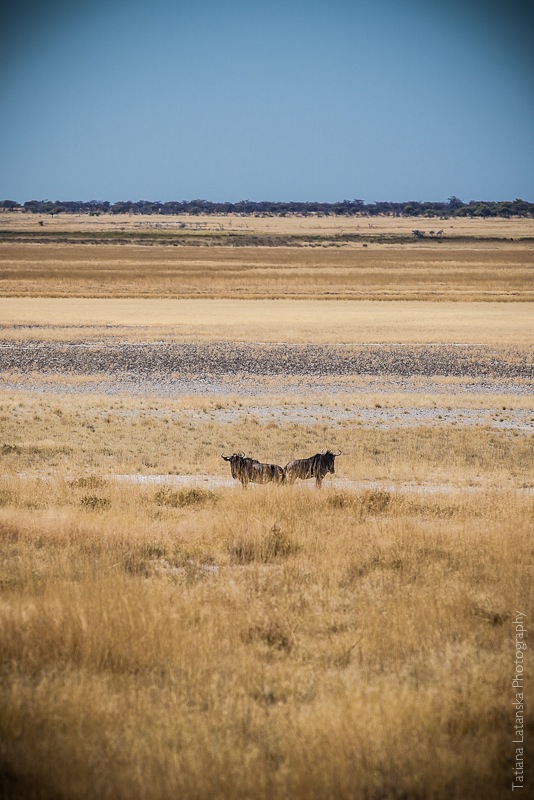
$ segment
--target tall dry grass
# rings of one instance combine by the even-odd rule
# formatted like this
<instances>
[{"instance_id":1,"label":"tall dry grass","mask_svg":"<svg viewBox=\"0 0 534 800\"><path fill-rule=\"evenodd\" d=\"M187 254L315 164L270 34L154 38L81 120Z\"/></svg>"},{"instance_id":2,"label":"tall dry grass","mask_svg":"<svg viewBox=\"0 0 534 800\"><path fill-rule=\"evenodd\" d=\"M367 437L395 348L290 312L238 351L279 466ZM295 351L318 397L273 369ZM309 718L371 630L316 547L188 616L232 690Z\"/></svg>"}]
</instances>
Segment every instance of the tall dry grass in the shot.
<instances>
[{"instance_id":1,"label":"tall dry grass","mask_svg":"<svg viewBox=\"0 0 534 800\"><path fill-rule=\"evenodd\" d=\"M2 795L11 798L296 798L503 797L512 780L514 616L517 609L532 617L531 542L532 500L513 493L411 497L384 493L261 489L253 491L167 491L119 486L95 477L50 483L3 478L1 490L0 645L0 747Z\"/></svg>"},{"instance_id":2,"label":"tall dry grass","mask_svg":"<svg viewBox=\"0 0 534 800\"><path fill-rule=\"evenodd\" d=\"M4 440L0 455L0 793L8 798L288 798L502 797L510 789L514 756L512 691L515 611L532 616L532 495L502 485L523 486L531 481L532 437L527 433L464 428L365 429L360 426L263 422L247 414L233 423L216 421L217 398L171 403L160 398L105 398L4 394L0 415ZM334 439L347 453L338 459L339 474L359 479L445 481L458 486L457 492L421 494L333 489L328 478L321 493L307 487L256 487L250 491L122 484L106 477L114 473L204 472L227 475L219 450L235 442L259 455L310 452Z\"/></svg>"},{"instance_id":3,"label":"tall dry grass","mask_svg":"<svg viewBox=\"0 0 534 800\"><path fill-rule=\"evenodd\" d=\"M18 243L0 244L0 291L3 296L46 297L245 298L267 298L381 300L524 301L533 299L530 275L534 261L534 244L510 241L459 244L379 245L361 245L319 247L191 246L115 244L76 244Z\"/></svg>"},{"instance_id":4,"label":"tall dry grass","mask_svg":"<svg viewBox=\"0 0 534 800\"><path fill-rule=\"evenodd\" d=\"M358 398L336 398L343 409L352 401L356 419L336 424L322 420L319 401L312 424L285 422L281 405L276 420L259 419L248 401L226 400L244 413L231 422L218 420L225 398L168 399L3 392L0 413L0 796L17 800L59 798L300 798L501 797L510 790L515 752L513 673L515 611L532 616L532 496L518 487L531 485L532 437L528 432L449 426L380 430L357 425ZM418 494L334 489L328 477L321 492L306 487L256 487L249 491L124 484L108 478L115 473L228 473L219 452L236 447L279 461L335 444L345 451L337 466L339 475L360 479L449 482L456 492ZM524 398L507 402L525 408Z\"/></svg>"}]
</instances>

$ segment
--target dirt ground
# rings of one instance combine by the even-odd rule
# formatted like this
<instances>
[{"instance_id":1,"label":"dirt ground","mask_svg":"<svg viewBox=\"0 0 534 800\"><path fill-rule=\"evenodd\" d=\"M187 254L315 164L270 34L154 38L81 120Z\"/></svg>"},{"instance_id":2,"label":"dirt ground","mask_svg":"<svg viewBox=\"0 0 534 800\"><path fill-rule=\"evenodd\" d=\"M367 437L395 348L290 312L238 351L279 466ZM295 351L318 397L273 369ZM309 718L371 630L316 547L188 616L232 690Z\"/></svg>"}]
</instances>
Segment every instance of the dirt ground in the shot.
<instances>
[{"instance_id":1,"label":"dirt ground","mask_svg":"<svg viewBox=\"0 0 534 800\"><path fill-rule=\"evenodd\" d=\"M437 232L442 231L445 238L449 234L468 236L519 237L534 236L534 220L526 218L453 218L443 219L419 217L359 216L352 217L300 216L296 215L280 216L249 216L233 214L216 216L166 215L137 215L133 214L92 216L85 214L59 214L55 216L14 212L0 214L0 229L8 231L74 231L78 232L105 231L160 231L239 232L279 234L323 234L359 232L373 234L411 234L414 229Z\"/></svg>"}]
</instances>

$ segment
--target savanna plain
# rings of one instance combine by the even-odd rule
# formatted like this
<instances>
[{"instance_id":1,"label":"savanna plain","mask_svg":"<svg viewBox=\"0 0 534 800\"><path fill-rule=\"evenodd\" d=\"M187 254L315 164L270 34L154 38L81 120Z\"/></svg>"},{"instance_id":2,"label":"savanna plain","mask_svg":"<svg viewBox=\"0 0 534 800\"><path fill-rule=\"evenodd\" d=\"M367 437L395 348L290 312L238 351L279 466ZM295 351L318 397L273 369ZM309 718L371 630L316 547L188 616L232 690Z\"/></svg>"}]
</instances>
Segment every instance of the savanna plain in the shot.
<instances>
[{"instance_id":1,"label":"savanna plain","mask_svg":"<svg viewBox=\"0 0 534 800\"><path fill-rule=\"evenodd\" d=\"M532 291L534 220L451 220L263 218L43 217L5 212L0 226L0 798L24 799L288 798L378 800L502 797L534 789L531 625L533 616L533 392ZM328 448L343 451L319 491L311 480L290 486L254 485L243 491L220 456L236 451L282 465ZM518 618L527 634L517 639Z\"/></svg>"}]
</instances>

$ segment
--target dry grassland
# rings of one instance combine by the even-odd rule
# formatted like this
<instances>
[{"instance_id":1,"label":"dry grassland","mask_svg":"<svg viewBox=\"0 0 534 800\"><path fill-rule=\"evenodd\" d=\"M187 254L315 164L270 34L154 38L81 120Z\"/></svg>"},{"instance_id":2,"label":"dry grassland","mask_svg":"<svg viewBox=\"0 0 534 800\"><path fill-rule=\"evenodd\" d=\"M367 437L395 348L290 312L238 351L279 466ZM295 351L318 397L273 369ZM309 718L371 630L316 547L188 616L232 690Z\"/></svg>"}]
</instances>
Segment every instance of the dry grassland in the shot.
<instances>
[{"instance_id":1,"label":"dry grassland","mask_svg":"<svg viewBox=\"0 0 534 800\"><path fill-rule=\"evenodd\" d=\"M86 472L84 477L47 483L4 478L0 491L0 529L2 540L0 627L2 796L13 798L221 798L501 798L510 790L515 762L514 622L518 610L532 619L531 528L533 501L516 493L407 497L378 492L274 490L162 490L118 486Z\"/></svg>"},{"instance_id":2,"label":"dry grassland","mask_svg":"<svg viewBox=\"0 0 534 800\"><path fill-rule=\"evenodd\" d=\"M373 396L299 398L354 412L353 418L337 424L322 419L320 408L307 425L284 422L283 413L298 401L282 400L279 420L260 420L244 398L159 398L79 396L66 391L56 395L2 392L0 420L4 442L0 451L0 675L0 787L4 797L43 800L51 798L316 798L500 798L510 790L515 760L514 621L518 610L530 620L534 611L531 543L533 435L484 427L415 427L380 430L358 424L358 411L373 404ZM335 489L329 476L321 493L308 486L221 489L121 483L110 476L186 473L229 475L219 453L235 446L276 462L326 445L343 446L338 475L371 482L412 481L428 491L409 493L373 488L361 491ZM495 394L482 403L503 415L529 402L518 397L499 410ZM232 422L219 422L223 405L242 414ZM453 394L438 399L459 406L466 399ZM424 407L433 401L422 392L414 401ZM434 483L450 485L448 493L431 490ZM390 396L390 403L409 404L409 398ZM275 408L281 399L265 397L262 402Z\"/></svg>"},{"instance_id":3,"label":"dry grassland","mask_svg":"<svg viewBox=\"0 0 534 800\"><path fill-rule=\"evenodd\" d=\"M159 339L179 341L210 341L340 343L469 343L532 346L532 303L521 302L513 305L501 303L452 303L344 301L324 300L180 300L25 298L0 298L0 339L73 339L112 336L141 341Z\"/></svg>"},{"instance_id":4,"label":"dry grassland","mask_svg":"<svg viewBox=\"0 0 534 800\"><path fill-rule=\"evenodd\" d=\"M276 397L245 399L241 397L182 398L170 400L159 397L102 397L64 394L54 395L3 392L0 407L3 443L0 471L6 474L43 477L127 474L194 474L229 475L228 467L220 458L222 452L241 449L263 460L284 465L292 458L330 446L345 451L337 466L339 475L359 481L408 480L424 484L448 482L458 488L475 485L481 488L505 486L518 489L532 486L533 435L528 431L487 426L420 426L381 428L369 426L358 418L363 409L386 403L400 411L410 403L424 407L446 398L403 397L397 407L394 398L380 397L380 404L371 396L312 397L287 399ZM488 397L486 403L489 423L493 415L504 419L516 409L529 408L529 398L508 399L505 410L498 402L500 398ZM314 406L305 424L292 421L292 409L303 405ZM463 397L450 397L448 407L468 407ZM278 410L272 417L258 413L258 408ZM343 412L337 421L331 410ZM225 419L224 411L232 413Z\"/></svg>"},{"instance_id":5,"label":"dry grassland","mask_svg":"<svg viewBox=\"0 0 534 800\"><path fill-rule=\"evenodd\" d=\"M0 453L0 676L0 790L10 799L89 798L325 798L502 798L510 789L515 761L514 620L518 611L533 617L532 548L532 435L489 428L429 427L383 430L357 425L358 400L352 397L354 420L327 424L319 413L310 425L258 420L242 398L225 398L229 408L241 405L242 417L221 424L222 398L155 398L78 396L67 393L3 393L0 413L3 442ZM374 489L359 491L334 489L328 477L321 492L301 486L212 489L121 483L110 478L113 474L228 473L219 453L236 445L273 461L341 443L346 454L338 459L339 475L353 479L450 483L452 492L403 493ZM486 398L487 407L496 411L497 397Z\"/></svg>"},{"instance_id":6,"label":"dry grassland","mask_svg":"<svg viewBox=\"0 0 534 800\"><path fill-rule=\"evenodd\" d=\"M124 232L135 233L141 231L170 232L243 233L281 235L305 235L309 236L358 233L371 235L409 235L417 228L427 233L441 231L444 239L448 236L458 236L518 239L534 236L534 220L526 218L454 218L442 219L419 217L394 217L386 216L370 217L284 216L254 216L231 214L214 216L168 215L139 215L135 214L90 216L86 214L60 214L55 216L14 212L0 214L0 231L42 233L47 231L62 233Z\"/></svg>"},{"instance_id":7,"label":"dry grassland","mask_svg":"<svg viewBox=\"0 0 534 800\"><path fill-rule=\"evenodd\" d=\"M399 219L263 218L236 217L196 218L137 217L97 218L78 216L41 219L32 215L4 214L0 221L0 293L5 296L118 297L344 298L349 299L487 300L512 301L532 299L532 268L534 264L534 220L453 220L443 221ZM445 234L439 239L409 240L414 227L434 233L441 224ZM23 233L33 236L30 241L9 239ZM366 237L361 240L342 240L342 236ZM136 237L145 236L143 245L136 244ZM120 243L111 243L115 234L121 237ZM61 234L72 238L54 242Z\"/></svg>"},{"instance_id":8,"label":"dry grassland","mask_svg":"<svg viewBox=\"0 0 534 800\"><path fill-rule=\"evenodd\" d=\"M109 297L162 297L299 298L438 300L516 301L533 299L532 272L534 264L534 244L484 242L476 245L439 244L351 246L334 248L292 247L202 247L119 244L0 244L0 293L4 296Z\"/></svg>"},{"instance_id":9,"label":"dry grassland","mask_svg":"<svg viewBox=\"0 0 534 800\"><path fill-rule=\"evenodd\" d=\"M37 339L106 347L106 342L239 342L461 344L491 345L523 371L470 375L323 375L312 390L306 374L230 376L228 393L191 394L176 395L119 391L109 374L106 394L98 394L101 375L80 370L65 375L48 364L1 373L0 398L0 798L12 800L309 800L464 800L477 797L501 800L521 778L525 797L534 790L534 725L530 651L517 650L515 621L521 612L529 649L534 605L532 540L534 437L528 365L532 363L531 244L522 242L443 244L270 248L1 244L0 347L33 348ZM188 224L187 233L232 232L331 234L362 225L426 227L426 221L241 218L167 219L46 217L44 230L73 231ZM240 450L279 464L327 447L340 448L335 479L328 475L320 492L308 483L292 487L189 485L172 480L187 476L231 477L220 453ZM531 236L533 220L427 221L461 228L463 236ZM2 221L33 233L39 220L27 215L3 215ZM522 653L525 665L523 709L512 685ZM527 752L517 760L521 731ZM398 295L418 302L382 302Z\"/></svg>"}]
</instances>

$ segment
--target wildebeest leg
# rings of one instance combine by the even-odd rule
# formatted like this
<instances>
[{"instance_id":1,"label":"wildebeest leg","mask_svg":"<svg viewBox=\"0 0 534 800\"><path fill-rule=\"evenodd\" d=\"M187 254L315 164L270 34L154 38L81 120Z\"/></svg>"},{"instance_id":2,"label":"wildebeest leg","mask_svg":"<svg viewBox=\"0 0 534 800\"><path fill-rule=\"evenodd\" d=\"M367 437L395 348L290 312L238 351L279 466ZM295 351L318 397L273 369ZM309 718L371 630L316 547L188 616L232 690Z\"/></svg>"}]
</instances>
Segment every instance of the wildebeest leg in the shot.
<instances>
[{"instance_id":1,"label":"wildebeest leg","mask_svg":"<svg viewBox=\"0 0 534 800\"><path fill-rule=\"evenodd\" d=\"M322 486L322 482L323 478L320 474L316 475L316 488L319 488L319 490Z\"/></svg>"}]
</instances>

